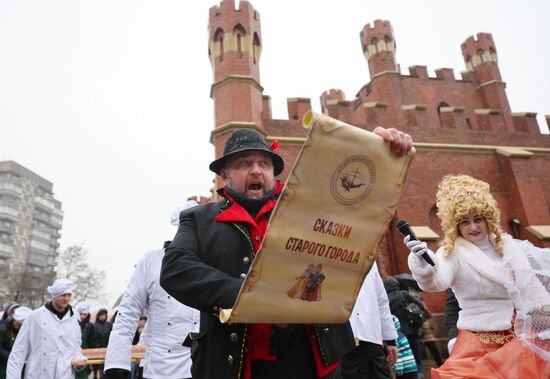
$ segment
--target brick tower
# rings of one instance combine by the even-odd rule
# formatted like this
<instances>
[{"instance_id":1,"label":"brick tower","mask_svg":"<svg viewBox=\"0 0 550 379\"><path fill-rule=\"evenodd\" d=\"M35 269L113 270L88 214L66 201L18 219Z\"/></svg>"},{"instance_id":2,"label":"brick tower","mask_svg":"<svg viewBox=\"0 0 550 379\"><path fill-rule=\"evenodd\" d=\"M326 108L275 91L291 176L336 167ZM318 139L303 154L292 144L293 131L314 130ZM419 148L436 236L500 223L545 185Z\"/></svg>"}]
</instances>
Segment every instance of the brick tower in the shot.
<instances>
[{"instance_id":1,"label":"brick tower","mask_svg":"<svg viewBox=\"0 0 550 379\"><path fill-rule=\"evenodd\" d=\"M262 126L262 95L263 89L260 84L259 73L259 63L261 48L260 16L247 1L240 1L240 8L236 9L234 0L224 0L217 6L210 8L209 17L209 57L213 71L213 83L211 87L211 96L214 101L215 127L211 134L210 142L215 146L215 157L222 155L225 142L234 129L247 128L256 130L265 136L266 134Z\"/></svg>"},{"instance_id":2,"label":"brick tower","mask_svg":"<svg viewBox=\"0 0 550 379\"><path fill-rule=\"evenodd\" d=\"M395 56L396 46L392 27L390 21L377 19L373 22L372 27L370 23L365 25L360 33L360 39L364 56L367 60L371 79L371 83L377 82L377 88L383 87L385 90L376 95L379 102L378 106L400 109L402 102L400 84L400 76ZM395 125L400 124L399 112L395 112L390 109L388 120L379 120Z\"/></svg>"},{"instance_id":3,"label":"brick tower","mask_svg":"<svg viewBox=\"0 0 550 379\"><path fill-rule=\"evenodd\" d=\"M462 52L468 73L471 73L471 79L476 85L475 92L486 109L491 109L495 112L502 113L505 122L499 126L503 128L507 126L509 131L513 131L510 115L510 106L505 91L506 84L502 80L499 70L497 60L497 54L494 42L491 34L487 33L478 33L476 37L470 36L461 46Z\"/></svg>"},{"instance_id":4,"label":"brick tower","mask_svg":"<svg viewBox=\"0 0 550 379\"><path fill-rule=\"evenodd\" d=\"M385 72L398 72L395 56L395 44L392 27L389 21L381 20L375 20L373 26L366 24L360 34L363 53L368 61L369 69L371 80L375 78L376 76Z\"/></svg>"}]
</instances>

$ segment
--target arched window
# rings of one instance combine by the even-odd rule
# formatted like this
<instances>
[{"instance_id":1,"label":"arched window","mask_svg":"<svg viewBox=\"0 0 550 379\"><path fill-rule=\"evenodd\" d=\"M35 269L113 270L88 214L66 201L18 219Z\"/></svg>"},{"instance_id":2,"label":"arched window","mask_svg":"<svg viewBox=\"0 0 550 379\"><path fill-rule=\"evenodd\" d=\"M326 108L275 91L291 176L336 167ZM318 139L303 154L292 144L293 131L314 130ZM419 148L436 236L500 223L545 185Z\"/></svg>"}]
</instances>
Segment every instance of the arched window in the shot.
<instances>
[{"instance_id":1,"label":"arched window","mask_svg":"<svg viewBox=\"0 0 550 379\"><path fill-rule=\"evenodd\" d=\"M386 46L386 50L389 51L393 51L393 42L390 36L386 35L384 37L384 41Z\"/></svg>"},{"instance_id":2,"label":"arched window","mask_svg":"<svg viewBox=\"0 0 550 379\"><path fill-rule=\"evenodd\" d=\"M223 30L220 28L218 28L215 33L213 38L214 42L218 44L218 48L219 52L220 62L223 61L224 50L224 46L223 42L224 34Z\"/></svg>"},{"instance_id":3,"label":"arched window","mask_svg":"<svg viewBox=\"0 0 550 379\"><path fill-rule=\"evenodd\" d=\"M243 48L242 44L243 42L242 38L244 37L246 33L244 28L241 24L237 24L234 29L233 31L236 41L237 54L240 59L242 56Z\"/></svg>"},{"instance_id":4,"label":"arched window","mask_svg":"<svg viewBox=\"0 0 550 379\"><path fill-rule=\"evenodd\" d=\"M496 63L497 61L497 56L496 51L492 46L491 48L490 46L489 51L492 61Z\"/></svg>"},{"instance_id":5,"label":"arched window","mask_svg":"<svg viewBox=\"0 0 550 379\"><path fill-rule=\"evenodd\" d=\"M445 102L440 102L437 108L437 112L440 113L441 113L441 108L445 107L449 107L449 105Z\"/></svg>"},{"instance_id":6,"label":"arched window","mask_svg":"<svg viewBox=\"0 0 550 379\"><path fill-rule=\"evenodd\" d=\"M259 37L257 33L254 33L253 42L253 63L255 64L258 62L260 53L261 45Z\"/></svg>"},{"instance_id":7,"label":"arched window","mask_svg":"<svg viewBox=\"0 0 550 379\"><path fill-rule=\"evenodd\" d=\"M484 62L483 57L484 51L482 49L478 49L476 53L476 54L478 57L479 58L479 62L482 63Z\"/></svg>"},{"instance_id":8,"label":"arched window","mask_svg":"<svg viewBox=\"0 0 550 379\"><path fill-rule=\"evenodd\" d=\"M472 56L469 54L467 54L465 58L465 62L466 68L468 71L472 71L473 69L473 65Z\"/></svg>"},{"instance_id":9,"label":"arched window","mask_svg":"<svg viewBox=\"0 0 550 379\"><path fill-rule=\"evenodd\" d=\"M378 43L378 39L375 37L374 36L371 40L370 44L374 46L375 47L375 51L378 52L378 46L377 48Z\"/></svg>"},{"instance_id":10,"label":"arched window","mask_svg":"<svg viewBox=\"0 0 550 379\"><path fill-rule=\"evenodd\" d=\"M444 127L443 126L443 123L441 117L441 108L448 107L450 106L445 102L440 102L438 105L437 110L440 126Z\"/></svg>"},{"instance_id":11,"label":"arched window","mask_svg":"<svg viewBox=\"0 0 550 379\"><path fill-rule=\"evenodd\" d=\"M239 32L236 36L237 40L237 49L238 57L241 58L242 58L242 46L241 35Z\"/></svg>"}]
</instances>

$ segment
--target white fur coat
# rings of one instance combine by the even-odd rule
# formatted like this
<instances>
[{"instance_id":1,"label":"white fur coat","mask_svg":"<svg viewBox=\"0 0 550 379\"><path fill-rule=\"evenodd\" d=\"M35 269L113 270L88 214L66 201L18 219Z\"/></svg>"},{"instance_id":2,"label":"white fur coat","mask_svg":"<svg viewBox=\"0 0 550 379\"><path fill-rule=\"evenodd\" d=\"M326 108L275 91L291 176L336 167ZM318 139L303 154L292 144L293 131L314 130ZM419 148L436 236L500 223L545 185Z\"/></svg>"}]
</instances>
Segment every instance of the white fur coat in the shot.
<instances>
[{"instance_id":1,"label":"white fur coat","mask_svg":"<svg viewBox=\"0 0 550 379\"><path fill-rule=\"evenodd\" d=\"M454 250L449 258L443 258L443 248L439 249L436 254L429 252L436 266L424 265L413 254L409 255L408 263L413 275L422 289L429 292L443 291L451 287L455 294L461 308L457 325L458 328L473 331L494 331L510 329L513 316L515 310L521 315L542 305L550 304L550 296L535 275L528 258L528 249L538 249L528 243L512 239L510 235L504 235L504 244L501 262L494 262L475 245L461 237L457 238Z\"/></svg>"}]
</instances>

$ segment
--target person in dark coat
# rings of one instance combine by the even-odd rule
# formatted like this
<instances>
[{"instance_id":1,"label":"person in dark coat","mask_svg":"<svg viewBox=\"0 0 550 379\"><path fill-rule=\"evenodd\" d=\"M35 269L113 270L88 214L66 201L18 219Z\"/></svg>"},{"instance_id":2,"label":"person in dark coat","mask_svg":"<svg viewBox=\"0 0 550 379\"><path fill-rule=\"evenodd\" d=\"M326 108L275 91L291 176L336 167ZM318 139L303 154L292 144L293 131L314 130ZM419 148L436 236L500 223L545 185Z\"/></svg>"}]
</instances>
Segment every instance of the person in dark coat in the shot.
<instances>
[{"instance_id":1,"label":"person in dark coat","mask_svg":"<svg viewBox=\"0 0 550 379\"><path fill-rule=\"evenodd\" d=\"M81 345L82 349L86 349L90 348L95 347L95 329L94 325L90 321L90 306L86 303L80 302L75 305L74 309L78 312L80 317L78 321L81 329ZM88 367L84 367L81 371L76 372L75 379L87 379L89 375L89 371Z\"/></svg>"},{"instance_id":2,"label":"person in dark coat","mask_svg":"<svg viewBox=\"0 0 550 379\"><path fill-rule=\"evenodd\" d=\"M430 351L437 368L443 364L443 359L439 350L435 336L433 332L434 329L429 320L432 316L432 315L427 305L423 302L425 307L426 315L426 319L422 326L421 341L426 347Z\"/></svg>"},{"instance_id":3,"label":"person in dark coat","mask_svg":"<svg viewBox=\"0 0 550 379\"><path fill-rule=\"evenodd\" d=\"M17 330L14 329L14 324L13 315L16 309L20 306L18 303L13 302L5 305L2 316L0 320L0 379L5 379L6 375L6 368L9 355L15 338L14 337L19 328L16 321Z\"/></svg>"},{"instance_id":4,"label":"person in dark coat","mask_svg":"<svg viewBox=\"0 0 550 379\"><path fill-rule=\"evenodd\" d=\"M457 325L459 312L461 308L452 289L450 287L447 291L447 297L445 307L445 322L447 329L449 341L447 346L449 354L451 354L455 342L458 335L458 330Z\"/></svg>"},{"instance_id":5,"label":"person in dark coat","mask_svg":"<svg viewBox=\"0 0 550 379\"><path fill-rule=\"evenodd\" d=\"M0 320L0 325L1 325L5 324L8 317L13 315L16 309L20 306L19 304L15 302L11 302L11 303L6 304L3 310L2 318Z\"/></svg>"},{"instance_id":6,"label":"person in dark coat","mask_svg":"<svg viewBox=\"0 0 550 379\"><path fill-rule=\"evenodd\" d=\"M6 318L4 323L0 327L0 379L6 379L6 369L9 356L16 338L19 332L19 330L25 318L31 311L31 309L27 307L22 307L17 304L16 308L12 314Z\"/></svg>"},{"instance_id":7,"label":"person in dark coat","mask_svg":"<svg viewBox=\"0 0 550 379\"><path fill-rule=\"evenodd\" d=\"M319 325L223 324L219 321L219 310L233 306L247 271L265 235L269 217L284 186L275 179L284 169L283 159L277 153L276 142L270 148L258 133L249 129L241 129L234 132L226 142L222 157L210 163L210 169L221 177L226 186L217 191L223 200L187 210L180 214L180 225L171 245L167 248L163 261L160 280L161 286L179 301L201 311L200 333L192 336L192 377L201 379L266 378L290 379L341 378L339 360L355 346L350 324ZM411 137L393 129L381 129L377 131L393 141L390 147L400 154L407 153L412 145Z\"/></svg>"},{"instance_id":8,"label":"person in dark coat","mask_svg":"<svg viewBox=\"0 0 550 379\"><path fill-rule=\"evenodd\" d=\"M95 333L94 338L94 344L96 348L100 348L107 347L112 327L111 323L108 320L108 311L105 309L100 309L96 315L96 320L94 324ZM99 366L94 366L94 378L103 378L103 365Z\"/></svg>"},{"instance_id":9,"label":"person in dark coat","mask_svg":"<svg viewBox=\"0 0 550 379\"><path fill-rule=\"evenodd\" d=\"M419 373L422 374L423 370L421 352L421 344L420 335L422 327L415 328L411 327L407 317L408 310L407 312L406 306L411 302L417 304L421 309L425 311L425 308L423 304L419 299L408 292L402 289L398 280L392 276L388 276L383 279L384 286L388 295L391 313L396 316L399 320L402 332L407 338L414 355Z\"/></svg>"},{"instance_id":10,"label":"person in dark coat","mask_svg":"<svg viewBox=\"0 0 550 379\"><path fill-rule=\"evenodd\" d=\"M94 344L96 348L107 347L110 334L112 327L111 323L108 320L108 311L105 309L100 309L96 315L96 320L94 326L95 329Z\"/></svg>"}]
</instances>

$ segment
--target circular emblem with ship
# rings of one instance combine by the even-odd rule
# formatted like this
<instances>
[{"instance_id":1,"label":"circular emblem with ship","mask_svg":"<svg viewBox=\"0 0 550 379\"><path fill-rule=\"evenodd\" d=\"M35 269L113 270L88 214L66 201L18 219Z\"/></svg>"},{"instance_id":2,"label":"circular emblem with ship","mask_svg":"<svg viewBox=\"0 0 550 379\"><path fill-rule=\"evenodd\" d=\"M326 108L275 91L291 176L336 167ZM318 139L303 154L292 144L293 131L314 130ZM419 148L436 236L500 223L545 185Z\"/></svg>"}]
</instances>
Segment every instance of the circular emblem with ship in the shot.
<instances>
[{"instance_id":1,"label":"circular emblem with ship","mask_svg":"<svg viewBox=\"0 0 550 379\"><path fill-rule=\"evenodd\" d=\"M348 158L339 164L332 176L331 181L331 194L337 202L347 205L353 205L365 199L372 190L375 184L376 178L376 169L371 159L364 155L355 155Z\"/></svg>"}]
</instances>

